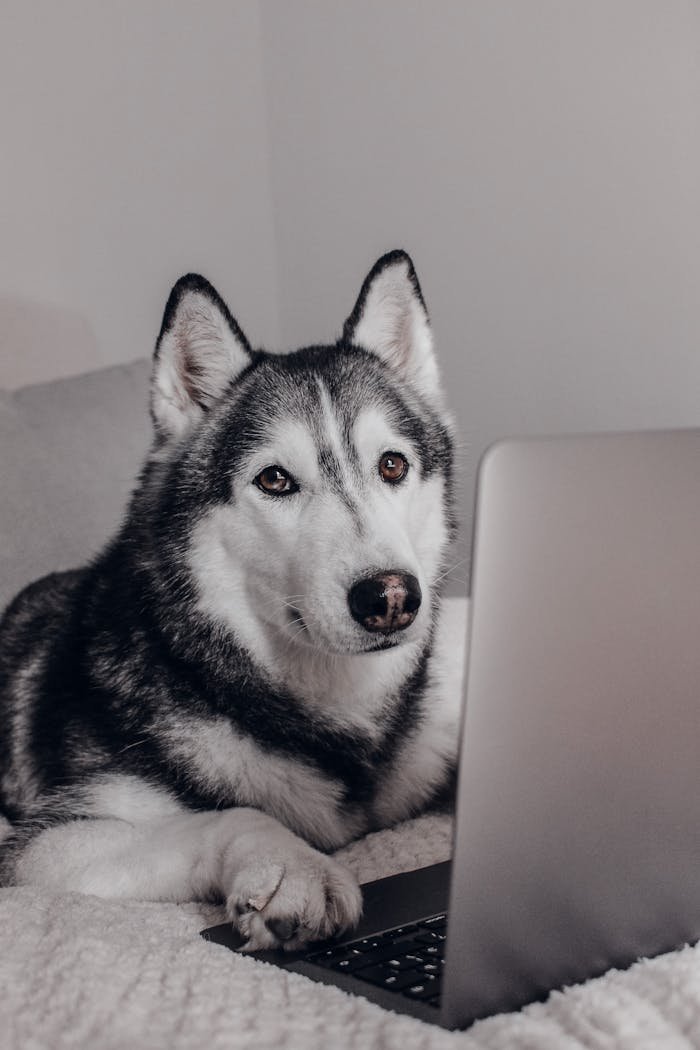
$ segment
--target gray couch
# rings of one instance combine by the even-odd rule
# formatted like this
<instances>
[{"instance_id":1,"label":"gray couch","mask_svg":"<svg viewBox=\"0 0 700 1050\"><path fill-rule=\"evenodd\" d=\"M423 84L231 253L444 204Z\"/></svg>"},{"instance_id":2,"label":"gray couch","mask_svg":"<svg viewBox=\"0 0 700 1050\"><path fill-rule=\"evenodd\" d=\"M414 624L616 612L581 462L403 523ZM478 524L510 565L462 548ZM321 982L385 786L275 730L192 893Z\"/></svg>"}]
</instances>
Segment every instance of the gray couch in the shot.
<instances>
[{"instance_id":1,"label":"gray couch","mask_svg":"<svg viewBox=\"0 0 700 1050\"><path fill-rule=\"evenodd\" d=\"M67 379L27 387L14 392L0 391L0 607L4 607L21 586L50 571L75 567L99 550L116 528L152 433L146 404L150 363L139 361Z\"/></svg>"},{"instance_id":2,"label":"gray couch","mask_svg":"<svg viewBox=\"0 0 700 1050\"><path fill-rule=\"evenodd\" d=\"M521 1048L624 1050L700 1047L700 949L686 949L569 990L516 1014L493 1018L455 1035L382 1011L371 1004L204 942L197 935L202 927L224 919L220 912L196 903L182 905L111 900L16 887L0 889L0 1050L79 1048L86 1050L184 1050L253 1047L257 1050L355 1050L423 1050ZM5 604L21 586L47 572L79 565L102 546L116 527L151 433L146 404L149 364L144 361L0 395L0 604ZM451 825L448 816L430 814L369 836L340 851L340 857L363 881L447 858L451 844Z\"/></svg>"}]
</instances>

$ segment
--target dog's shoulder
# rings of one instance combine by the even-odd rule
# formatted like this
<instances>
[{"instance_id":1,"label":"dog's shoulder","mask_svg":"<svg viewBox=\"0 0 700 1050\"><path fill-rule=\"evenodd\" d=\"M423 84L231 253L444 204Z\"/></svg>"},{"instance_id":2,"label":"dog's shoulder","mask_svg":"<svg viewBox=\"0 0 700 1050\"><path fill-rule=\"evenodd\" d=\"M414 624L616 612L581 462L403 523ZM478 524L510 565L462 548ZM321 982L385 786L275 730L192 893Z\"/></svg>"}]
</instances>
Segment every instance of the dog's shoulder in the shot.
<instances>
[{"instance_id":1,"label":"dog's shoulder","mask_svg":"<svg viewBox=\"0 0 700 1050\"><path fill-rule=\"evenodd\" d=\"M18 593L8 606L0 619L0 674L9 672L10 666L15 666L27 658L38 644L44 643L54 630L63 629L73 604L74 596L85 578L87 570L78 569L49 574L31 583Z\"/></svg>"},{"instance_id":2,"label":"dog's shoulder","mask_svg":"<svg viewBox=\"0 0 700 1050\"><path fill-rule=\"evenodd\" d=\"M20 814L30 809L39 793L42 780L38 770L39 740L45 740L51 750L55 733L37 717L41 704L55 705L55 693L46 687L46 676L52 653L63 649L69 634L78 595L85 576L85 570L72 570L43 577L25 587L9 605L0 621L0 723L3 728L0 734L0 806L10 813Z\"/></svg>"}]
</instances>

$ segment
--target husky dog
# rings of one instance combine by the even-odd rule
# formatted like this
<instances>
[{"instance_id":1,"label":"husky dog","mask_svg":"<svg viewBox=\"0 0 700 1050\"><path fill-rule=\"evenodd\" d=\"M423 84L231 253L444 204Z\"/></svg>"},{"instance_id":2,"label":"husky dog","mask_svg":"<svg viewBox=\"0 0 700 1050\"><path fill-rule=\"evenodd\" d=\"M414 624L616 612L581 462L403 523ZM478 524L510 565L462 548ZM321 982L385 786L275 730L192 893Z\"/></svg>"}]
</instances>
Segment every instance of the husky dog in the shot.
<instances>
[{"instance_id":1,"label":"husky dog","mask_svg":"<svg viewBox=\"0 0 700 1050\"><path fill-rule=\"evenodd\" d=\"M120 532L87 568L50 575L27 587L11 604L0 626L0 825L2 882L115 897L178 901L219 896L249 949L282 946L291 949L351 926L358 919L362 900L354 877L327 853L364 833L417 813L441 796L453 778L459 688L438 631L438 585L452 522L452 441L444 410L428 317L411 259L397 250L375 264L337 343L278 355L253 350L219 294L200 275L183 276L171 290L155 352L150 396L155 436Z\"/></svg>"}]
</instances>

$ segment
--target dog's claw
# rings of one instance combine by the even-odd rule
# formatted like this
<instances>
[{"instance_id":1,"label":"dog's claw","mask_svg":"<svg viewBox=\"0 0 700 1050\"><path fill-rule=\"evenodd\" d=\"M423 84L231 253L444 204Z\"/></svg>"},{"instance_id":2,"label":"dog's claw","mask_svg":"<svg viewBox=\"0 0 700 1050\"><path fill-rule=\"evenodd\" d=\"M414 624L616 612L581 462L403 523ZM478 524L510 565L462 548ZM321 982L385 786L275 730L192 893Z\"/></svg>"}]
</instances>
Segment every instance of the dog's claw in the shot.
<instances>
[{"instance_id":1,"label":"dog's claw","mask_svg":"<svg viewBox=\"0 0 700 1050\"><path fill-rule=\"evenodd\" d=\"M353 876L334 859L318 852L280 827L277 843L272 835L269 841L278 855L284 847L288 853L283 863L256 856L249 867L243 866L236 872L227 901L228 912L245 943L242 950L249 951L281 948L295 951L308 941L324 939L355 924L361 912L361 893Z\"/></svg>"}]
</instances>

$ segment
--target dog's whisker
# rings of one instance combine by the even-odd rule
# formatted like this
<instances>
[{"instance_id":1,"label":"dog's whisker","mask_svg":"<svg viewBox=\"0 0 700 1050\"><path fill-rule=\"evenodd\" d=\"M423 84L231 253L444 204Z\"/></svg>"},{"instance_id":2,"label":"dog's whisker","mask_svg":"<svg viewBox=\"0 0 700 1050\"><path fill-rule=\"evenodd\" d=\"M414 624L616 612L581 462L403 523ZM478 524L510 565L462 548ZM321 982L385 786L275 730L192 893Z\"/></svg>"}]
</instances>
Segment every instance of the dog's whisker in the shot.
<instances>
[{"instance_id":1,"label":"dog's whisker","mask_svg":"<svg viewBox=\"0 0 700 1050\"><path fill-rule=\"evenodd\" d=\"M142 745L148 742L145 738L140 740L135 741L127 745L118 751L117 754L122 754L128 750Z\"/></svg>"},{"instance_id":2,"label":"dog's whisker","mask_svg":"<svg viewBox=\"0 0 700 1050\"><path fill-rule=\"evenodd\" d=\"M469 557L465 557L454 563L450 566L437 577L435 582L436 584L440 582L460 567L469 561ZM468 582L465 580L460 580L457 582Z\"/></svg>"},{"instance_id":3,"label":"dog's whisker","mask_svg":"<svg viewBox=\"0 0 700 1050\"><path fill-rule=\"evenodd\" d=\"M274 596L261 602L261 606L268 606L274 603L280 603L282 606L295 607L295 603L306 599L308 597L304 594L297 595L292 595Z\"/></svg>"},{"instance_id":4,"label":"dog's whisker","mask_svg":"<svg viewBox=\"0 0 700 1050\"><path fill-rule=\"evenodd\" d=\"M460 567L470 561L469 556L465 556L452 563L447 569L448 572Z\"/></svg>"},{"instance_id":5,"label":"dog's whisker","mask_svg":"<svg viewBox=\"0 0 700 1050\"><path fill-rule=\"evenodd\" d=\"M468 580L466 577L458 576L453 576L448 573L438 579L437 583L445 579L449 578L449 581L453 583L458 583L466 585L470 582Z\"/></svg>"}]
</instances>

